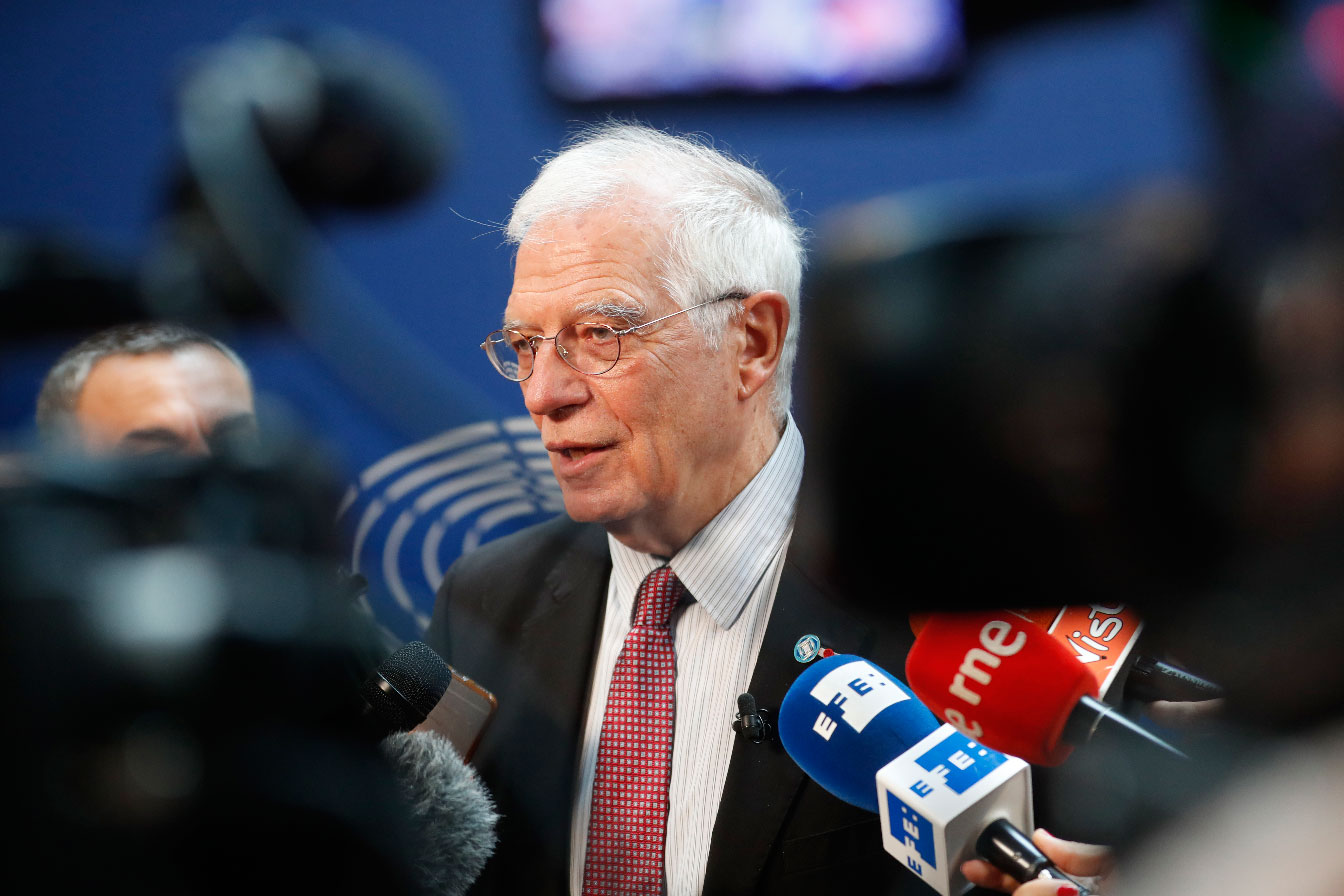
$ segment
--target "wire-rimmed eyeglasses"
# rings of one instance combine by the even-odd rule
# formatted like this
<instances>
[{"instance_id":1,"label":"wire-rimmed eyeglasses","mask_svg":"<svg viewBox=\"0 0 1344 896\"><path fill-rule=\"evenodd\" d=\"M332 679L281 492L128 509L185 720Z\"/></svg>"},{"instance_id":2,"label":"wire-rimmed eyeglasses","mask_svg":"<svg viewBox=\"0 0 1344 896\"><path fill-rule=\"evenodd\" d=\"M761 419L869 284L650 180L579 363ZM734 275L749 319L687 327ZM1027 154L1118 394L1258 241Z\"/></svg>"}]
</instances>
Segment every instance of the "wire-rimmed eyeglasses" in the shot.
<instances>
[{"instance_id":1,"label":"wire-rimmed eyeglasses","mask_svg":"<svg viewBox=\"0 0 1344 896\"><path fill-rule=\"evenodd\" d=\"M689 311L722 301L746 299L747 293L731 292L707 301L622 330L617 330L603 323L581 322L566 326L551 337L539 335L528 336L515 329L507 328L491 332L480 346L496 370L507 379L521 383L532 374L539 342L552 341L558 354L572 369L588 375L601 375L610 371L621 357L621 337Z\"/></svg>"}]
</instances>

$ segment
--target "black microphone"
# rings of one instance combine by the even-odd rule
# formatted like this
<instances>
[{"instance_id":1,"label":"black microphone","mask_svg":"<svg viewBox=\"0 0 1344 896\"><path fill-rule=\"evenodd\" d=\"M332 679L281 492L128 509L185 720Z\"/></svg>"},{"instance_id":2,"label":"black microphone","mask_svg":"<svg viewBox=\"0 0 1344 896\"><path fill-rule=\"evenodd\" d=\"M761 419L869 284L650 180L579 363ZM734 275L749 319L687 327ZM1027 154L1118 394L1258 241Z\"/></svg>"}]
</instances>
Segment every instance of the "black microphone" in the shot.
<instances>
[{"instance_id":1,"label":"black microphone","mask_svg":"<svg viewBox=\"0 0 1344 896\"><path fill-rule=\"evenodd\" d=\"M1210 700L1225 696L1222 687L1175 665L1161 661L1149 656L1140 655L1135 661L1124 683L1124 696L1142 702L1151 702L1160 700L1181 702Z\"/></svg>"},{"instance_id":2,"label":"black microphone","mask_svg":"<svg viewBox=\"0 0 1344 896\"><path fill-rule=\"evenodd\" d=\"M752 743L760 743L770 738L773 734L773 727L768 720L768 711L757 707L754 697L749 693L742 693L737 699L738 713L732 727L736 733Z\"/></svg>"},{"instance_id":3,"label":"black microphone","mask_svg":"<svg viewBox=\"0 0 1344 896\"><path fill-rule=\"evenodd\" d=\"M362 691L365 707L365 718L376 730L380 725L384 734L395 731L430 730L450 741L466 761L470 761L497 708L496 698L477 683L459 673L422 641L411 641L393 653L365 680Z\"/></svg>"},{"instance_id":4,"label":"black microphone","mask_svg":"<svg viewBox=\"0 0 1344 896\"><path fill-rule=\"evenodd\" d=\"M452 680L452 668L422 641L410 641L391 655L366 679L362 689L366 717L380 725L386 726L387 732L408 731L422 723L447 690Z\"/></svg>"}]
</instances>

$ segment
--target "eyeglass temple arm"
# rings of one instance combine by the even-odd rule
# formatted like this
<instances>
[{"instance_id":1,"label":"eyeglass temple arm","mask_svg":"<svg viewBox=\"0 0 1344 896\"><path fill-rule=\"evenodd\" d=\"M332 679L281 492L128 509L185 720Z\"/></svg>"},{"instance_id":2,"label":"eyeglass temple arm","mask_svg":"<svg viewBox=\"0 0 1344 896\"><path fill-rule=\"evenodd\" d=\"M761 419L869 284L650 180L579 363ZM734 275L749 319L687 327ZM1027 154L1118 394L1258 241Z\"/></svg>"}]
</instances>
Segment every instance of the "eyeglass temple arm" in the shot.
<instances>
[{"instance_id":1,"label":"eyeglass temple arm","mask_svg":"<svg viewBox=\"0 0 1344 896\"><path fill-rule=\"evenodd\" d=\"M748 293L741 291L732 291L702 303L678 310L653 320L636 325L623 330L612 331L619 337L667 319L671 317L726 300L742 300L749 297Z\"/></svg>"}]
</instances>

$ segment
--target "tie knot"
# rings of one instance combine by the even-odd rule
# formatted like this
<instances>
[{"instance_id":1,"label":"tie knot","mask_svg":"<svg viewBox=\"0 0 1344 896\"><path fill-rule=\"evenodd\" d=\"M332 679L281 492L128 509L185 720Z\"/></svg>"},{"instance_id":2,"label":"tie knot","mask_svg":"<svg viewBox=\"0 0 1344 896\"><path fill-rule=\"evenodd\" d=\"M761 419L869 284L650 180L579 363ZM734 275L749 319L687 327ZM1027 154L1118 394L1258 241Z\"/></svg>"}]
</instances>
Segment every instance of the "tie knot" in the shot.
<instances>
[{"instance_id":1,"label":"tie knot","mask_svg":"<svg viewBox=\"0 0 1344 896\"><path fill-rule=\"evenodd\" d=\"M656 569L648 574L640 585L637 595L636 625L663 627L667 626L672 612L687 591L668 565Z\"/></svg>"}]
</instances>

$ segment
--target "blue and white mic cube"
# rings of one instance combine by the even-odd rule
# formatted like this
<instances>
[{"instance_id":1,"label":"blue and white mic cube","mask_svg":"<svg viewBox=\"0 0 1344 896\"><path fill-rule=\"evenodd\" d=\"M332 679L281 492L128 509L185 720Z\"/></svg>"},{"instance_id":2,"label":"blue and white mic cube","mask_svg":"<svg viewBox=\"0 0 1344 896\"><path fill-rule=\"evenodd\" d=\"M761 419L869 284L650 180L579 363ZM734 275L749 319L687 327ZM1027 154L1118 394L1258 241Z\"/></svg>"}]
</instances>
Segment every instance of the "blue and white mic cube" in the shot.
<instances>
[{"instance_id":1,"label":"blue and white mic cube","mask_svg":"<svg viewBox=\"0 0 1344 896\"><path fill-rule=\"evenodd\" d=\"M876 778L885 849L943 896L955 896L971 888L959 869L964 861L975 858L976 839L988 824L1003 817L1028 834L1033 828L1032 795L1029 765L1023 760L990 749L970 739L949 724L944 724L879 770Z\"/></svg>"}]
</instances>

